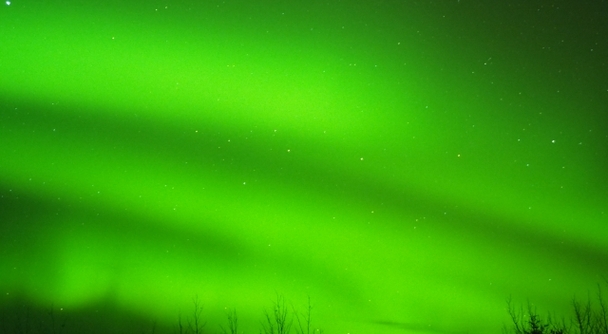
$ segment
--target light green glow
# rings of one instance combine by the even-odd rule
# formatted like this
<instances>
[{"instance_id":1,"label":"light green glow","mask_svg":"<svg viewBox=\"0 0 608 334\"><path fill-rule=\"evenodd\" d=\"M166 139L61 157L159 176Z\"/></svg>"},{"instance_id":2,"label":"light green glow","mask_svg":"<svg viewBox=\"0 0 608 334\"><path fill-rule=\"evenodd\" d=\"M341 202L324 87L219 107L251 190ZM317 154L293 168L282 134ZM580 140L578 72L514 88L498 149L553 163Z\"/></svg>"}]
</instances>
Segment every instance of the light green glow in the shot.
<instances>
[{"instance_id":1,"label":"light green glow","mask_svg":"<svg viewBox=\"0 0 608 334\"><path fill-rule=\"evenodd\" d=\"M523 74L512 71L518 63L507 54L508 42L487 52L452 45L449 24L435 18L417 27L417 7L398 11L366 5L327 8L323 6L272 8L220 3L181 5L152 4L95 6L73 2L74 6L13 5L2 9L0 43L6 51L0 57L0 84L3 102L0 133L1 185L6 206L7 233L3 237L0 290L5 296L22 294L42 306L53 303L72 310L105 303L169 324L199 295L213 322L225 320L224 309L236 306L246 326L256 329L263 309L279 291L299 305L310 295L321 326L329 333L394 333L400 328L434 331L484 333L499 329L507 319L504 300L509 296L536 301L540 309L568 310L571 295L584 293L604 275L598 268L607 257L605 161L597 157L605 148L605 132L592 111L603 107L559 80L540 86L532 80L545 75L540 69ZM570 96L555 94L559 88Z\"/></svg>"}]
</instances>

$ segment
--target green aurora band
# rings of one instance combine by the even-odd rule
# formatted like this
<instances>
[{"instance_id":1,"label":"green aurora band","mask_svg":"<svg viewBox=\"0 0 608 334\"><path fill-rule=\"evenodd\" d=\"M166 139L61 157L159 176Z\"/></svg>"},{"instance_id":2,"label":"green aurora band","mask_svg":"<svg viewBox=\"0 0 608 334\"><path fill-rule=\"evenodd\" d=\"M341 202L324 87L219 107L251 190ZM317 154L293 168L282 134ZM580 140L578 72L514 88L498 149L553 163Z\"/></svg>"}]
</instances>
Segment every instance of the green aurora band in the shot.
<instances>
[{"instance_id":1,"label":"green aurora band","mask_svg":"<svg viewBox=\"0 0 608 334\"><path fill-rule=\"evenodd\" d=\"M608 100L606 27L601 26L607 6L568 8L568 2L546 7L524 1L482 5L473 1L316 2L146 1L15 1L0 7L0 305L5 311L21 302L43 309L51 305L60 312L109 309L129 317L154 320L168 329L199 297L212 331L225 322L226 308L236 308L245 332L256 332L264 311L279 292L301 309L310 295L314 308L314 322L328 333L496 333L509 320L505 300L532 301L539 311L569 315L573 296L583 297L607 276L608 240L607 124Z\"/></svg>"}]
</instances>

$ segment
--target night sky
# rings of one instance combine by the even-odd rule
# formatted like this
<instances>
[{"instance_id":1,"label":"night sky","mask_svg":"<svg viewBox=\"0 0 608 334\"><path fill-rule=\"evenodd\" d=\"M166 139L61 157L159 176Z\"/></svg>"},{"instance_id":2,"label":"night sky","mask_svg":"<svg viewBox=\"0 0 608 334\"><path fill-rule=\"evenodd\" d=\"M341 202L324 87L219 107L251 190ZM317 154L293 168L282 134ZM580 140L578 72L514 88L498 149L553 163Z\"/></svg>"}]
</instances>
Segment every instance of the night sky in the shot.
<instances>
[{"instance_id":1,"label":"night sky","mask_svg":"<svg viewBox=\"0 0 608 334\"><path fill-rule=\"evenodd\" d=\"M313 307L313 325L329 334L458 333L497 333L510 321L506 302L531 303L541 312L571 317L572 298L584 299L608 278L608 1L475 1L471 0L373 1L216 1L39 1L14 0L0 5L0 331L18 333L28 328L67 333L175 333L180 316L186 322L196 302L203 306L206 333L219 333L230 310L236 310L243 333L259 333L264 315L280 295L298 311L304 311L309 297Z\"/></svg>"}]
</instances>

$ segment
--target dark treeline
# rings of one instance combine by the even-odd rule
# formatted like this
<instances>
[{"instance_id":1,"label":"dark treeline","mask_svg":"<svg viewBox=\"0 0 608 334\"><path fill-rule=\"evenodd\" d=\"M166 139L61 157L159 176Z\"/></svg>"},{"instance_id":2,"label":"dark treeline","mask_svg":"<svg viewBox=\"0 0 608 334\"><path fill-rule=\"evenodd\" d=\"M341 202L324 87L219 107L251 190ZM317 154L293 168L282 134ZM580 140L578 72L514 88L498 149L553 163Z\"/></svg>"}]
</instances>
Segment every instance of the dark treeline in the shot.
<instances>
[{"instance_id":1,"label":"dark treeline","mask_svg":"<svg viewBox=\"0 0 608 334\"><path fill-rule=\"evenodd\" d=\"M124 333L155 334L159 333L180 334L240 334L245 333L240 326L236 310L229 310L224 323L213 329L208 326L202 303L195 297L190 311L183 314L179 313L173 326L162 326L153 321L139 317L133 314L106 312L103 307L97 307L74 314L52 306L47 309L36 309L20 302L21 307L16 307L14 303L10 308L0 307L0 334L36 334L40 333L59 334L82 333ZM572 300L572 313L569 318L558 318L550 314L544 315L539 314L529 301L526 306L516 307L509 297L507 304L511 322L503 327L503 334L608 334L608 307L600 284L598 284L595 297L588 297L586 301ZM251 332L259 334L322 334L324 331L313 325L312 308L310 297L303 313L288 304L282 295L277 294L276 299L270 308L263 311L258 332Z\"/></svg>"},{"instance_id":2,"label":"dark treeline","mask_svg":"<svg viewBox=\"0 0 608 334\"><path fill-rule=\"evenodd\" d=\"M526 308L522 306L517 309L513 304L510 298L507 302L509 314L512 322L509 326L504 328L503 333L508 334L608 334L608 307L606 304L600 283L598 285L595 299L588 297L587 301L581 302L575 299L572 302L573 312L570 318L566 319L562 318L558 319L550 314L543 316L539 314L536 310L529 302Z\"/></svg>"},{"instance_id":3,"label":"dark treeline","mask_svg":"<svg viewBox=\"0 0 608 334\"><path fill-rule=\"evenodd\" d=\"M7 303L0 304L0 334L70 334L74 333L85 334L95 333L104 334L113 333L136 334L238 334L248 333L257 334L322 334L323 330L313 325L313 308L310 298L304 311L300 311L286 301L282 295L277 294L276 298L271 307L263 311L259 325L259 331L243 331L236 310L232 309L226 313L226 318L223 324L208 325L208 320L202 303L198 297L193 298L191 308L188 312L178 313L174 325L165 325L125 310L120 310L110 303L101 303L82 310L68 312L63 309L52 305L47 308L35 308L31 303L24 300L14 299Z\"/></svg>"}]
</instances>

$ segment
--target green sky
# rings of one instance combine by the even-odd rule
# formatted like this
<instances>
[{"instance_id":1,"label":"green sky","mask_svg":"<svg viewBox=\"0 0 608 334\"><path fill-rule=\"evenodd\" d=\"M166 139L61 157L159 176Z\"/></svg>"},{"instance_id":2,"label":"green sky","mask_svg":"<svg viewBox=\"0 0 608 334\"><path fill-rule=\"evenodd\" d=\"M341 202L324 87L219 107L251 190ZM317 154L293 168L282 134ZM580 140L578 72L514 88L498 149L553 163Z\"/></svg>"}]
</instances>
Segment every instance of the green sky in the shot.
<instances>
[{"instance_id":1,"label":"green sky","mask_svg":"<svg viewBox=\"0 0 608 334\"><path fill-rule=\"evenodd\" d=\"M568 314L573 296L583 298L608 276L608 145L608 81L607 4L513 1L489 4L479 1L147 1L11 1L0 6L0 307L16 315L24 305L37 309L52 308L88 328L98 326L103 313L118 328L153 323L169 329L197 297L204 306L210 332L217 333L228 309L236 309L245 333L257 333L264 309L271 306L277 292L302 310L309 295L314 305L315 323L329 333L494 333L509 321L505 300L530 301L540 310Z\"/></svg>"}]
</instances>

